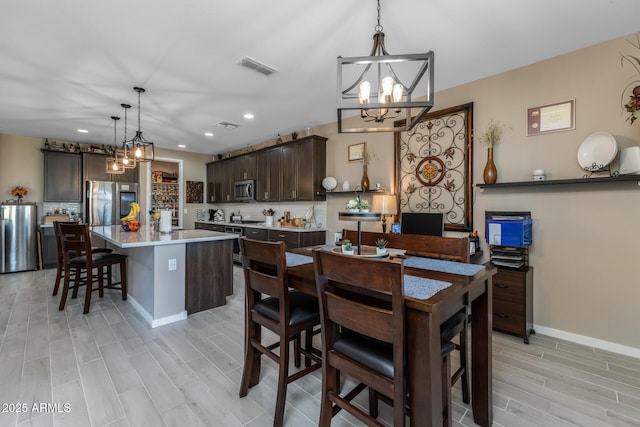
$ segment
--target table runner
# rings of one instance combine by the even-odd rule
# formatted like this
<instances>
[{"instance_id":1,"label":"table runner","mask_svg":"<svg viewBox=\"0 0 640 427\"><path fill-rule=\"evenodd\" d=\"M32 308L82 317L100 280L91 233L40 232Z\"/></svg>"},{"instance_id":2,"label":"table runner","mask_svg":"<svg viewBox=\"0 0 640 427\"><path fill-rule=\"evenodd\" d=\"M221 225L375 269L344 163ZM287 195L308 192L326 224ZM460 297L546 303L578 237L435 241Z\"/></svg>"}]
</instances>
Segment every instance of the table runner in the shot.
<instances>
[{"instance_id":1,"label":"table runner","mask_svg":"<svg viewBox=\"0 0 640 427\"><path fill-rule=\"evenodd\" d=\"M405 296L425 300L430 298L438 292L451 286L451 283L442 281L408 275L404 275L404 286Z\"/></svg>"},{"instance_id":2,"label":"table runner","mask_svg":"<svg viewBox=\"0 0 640 427\"><path fill-rule=\"evenodd\" d=\"M410 267L442 272L469 276L473 276L477 273L485 268L485 266L476 264L470 264L458 262L441 260L429 258L415 257L409 257L403 260L403 265L406 267Z\"/></svg>"},{"instance_id":3,"label":"table runner","mask_svg":"<svg viewBox=\"0 0 640 427\"><path fill-rule=\"evenodd\" d=\"M313 262L313 258L309 256L301 255L288 252L286 252L286 263L287 267L293 267L305 264L311 263Z\"/></svg>"}]
</instances>

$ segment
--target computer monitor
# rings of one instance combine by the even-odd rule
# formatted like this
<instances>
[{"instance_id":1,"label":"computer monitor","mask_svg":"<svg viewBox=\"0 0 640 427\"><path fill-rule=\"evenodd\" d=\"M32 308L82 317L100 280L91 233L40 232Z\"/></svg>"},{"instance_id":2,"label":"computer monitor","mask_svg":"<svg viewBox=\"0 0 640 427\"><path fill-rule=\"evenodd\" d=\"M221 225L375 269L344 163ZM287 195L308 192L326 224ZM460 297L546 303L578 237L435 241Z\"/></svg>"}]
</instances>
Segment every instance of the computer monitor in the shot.
<instances>
[{"instance_id":1,"label":"computer monitor","mask_svg":"<svg viewBox=\"0 0 640 427\"><path fill-rule=\"evenodd\" d=\"M401 234L413 234L437 236L443 236L444 230L444 217L442 213L428 213L406 212L401 213Z\"/></svg>"}]
</instances>

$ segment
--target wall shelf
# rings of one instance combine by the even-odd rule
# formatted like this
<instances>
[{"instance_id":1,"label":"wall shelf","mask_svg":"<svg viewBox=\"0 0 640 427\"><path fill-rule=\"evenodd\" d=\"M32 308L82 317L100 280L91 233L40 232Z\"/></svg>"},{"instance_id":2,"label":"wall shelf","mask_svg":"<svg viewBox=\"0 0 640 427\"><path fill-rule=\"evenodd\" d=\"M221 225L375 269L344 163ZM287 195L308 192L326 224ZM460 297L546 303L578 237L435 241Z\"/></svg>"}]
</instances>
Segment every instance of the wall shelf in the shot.
<instances>
[{"instance_id":1,"label":"wall shelf","mask_svg":"<svg viewBox=\"0 0 640 427\"><path fill-rule=\"evenodd\" d=\"M346 195L350 194L351 195L365 193L363 194L374 193L385 193L385 191L381 189L369 189L371 190L360 191L362 190L355 191L357 190L341 191L317 192L317 195L322 196L342 195Z\"/></svg>"},{"instance_id":2,"label":"wall shelf","mask_svg":"<svg viewBox=\"0 0 640 427\"><path fill-rule=\"evenodd\" d=\"M552 180L534 181L504 182L492 184L476 184L474 185L482 190L487 189L507 188L526 187L543 187L563 185L577 185L599 183L608 183L637 181L640 186L640 175L623 175L625 176L601 177L569 179Z\"/></svg>"}]
</instances>

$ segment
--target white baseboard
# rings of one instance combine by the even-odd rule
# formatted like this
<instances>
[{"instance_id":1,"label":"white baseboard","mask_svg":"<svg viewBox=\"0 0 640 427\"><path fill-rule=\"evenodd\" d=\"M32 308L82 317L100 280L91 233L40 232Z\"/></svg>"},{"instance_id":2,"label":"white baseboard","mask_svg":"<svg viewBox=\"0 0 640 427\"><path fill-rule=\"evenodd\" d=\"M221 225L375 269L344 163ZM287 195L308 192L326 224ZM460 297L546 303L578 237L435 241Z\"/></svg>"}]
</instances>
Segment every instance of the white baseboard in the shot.
<instances>
[{"instance_id":1,"label":"white baseboard","mask_svg":"<svg viewBox=\"0 0 640 427\"><path fill-rule=\"evenodd\" d=\"M143 317L152 328L154 328L178 321L187 319L187 312L186 310L177 314L157 319L153 319L153 317L132 297L129 294L127 299L141 316Z\"/></svg>"},{"instance_id":2,"label":"white baseboard","mask_svg":"<svg viewBox=\"0 0 640 427\"><path fill-rule=\"evenodd\" d=\"M622 345L606 341L590 337L576 334L556 329L538 325L534 325L534 329L538 333L552 337L557 338L592 347L640 359L640 349Z\"/></svg>"}]
</instances>

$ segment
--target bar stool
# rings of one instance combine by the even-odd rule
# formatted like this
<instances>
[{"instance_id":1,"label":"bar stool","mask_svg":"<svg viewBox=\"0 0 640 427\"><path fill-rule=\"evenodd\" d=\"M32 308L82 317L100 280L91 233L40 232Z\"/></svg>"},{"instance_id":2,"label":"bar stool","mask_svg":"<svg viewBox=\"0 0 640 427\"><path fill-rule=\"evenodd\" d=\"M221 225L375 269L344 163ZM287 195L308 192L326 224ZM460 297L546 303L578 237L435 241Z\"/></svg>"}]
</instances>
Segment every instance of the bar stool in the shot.
<instances>
[{"instance_id":1,"label":"bar stool","mask_svg":"<svg viewBox=\"0 0 640 427\"><path fill-rule=\"evenodd\" d=\"M71 224L59 223L59 228L65 269L64 274L63 291L58 309L63 311L69 291L73 287L75 297L80 286L86 285L85 300L83 314L88 313L93 290L93 283L98 283L99 296L103 298L104 288L121 290L123 300L127 300L127 286L126 255L117 253L98 252L94 253L91 246L88 224ZM119 265L121 277L119 282L103 284L105 276L105 268L110 270L113 265ZM70 286L72 269L74 273L74 286ZM93 270L98 270L97 275Z\"/></svg>"},{"instance_id":2,"label":"bar stool","mask_svg":"<svg viewBox=\"0 0 640 427\"><path fill-rule=\"evenodd\" d=\"M58 292L59 288L60 282L64 277L65 266L64 261L61 238L59 229L58 224L64 223L69 224L78 224L78 221L67 222L55 221L53 223L54 233L56 241L57 253L57 265L56 278L53 292L52 296L56 296ZM93 247L92 250L95 253L105 252L106 253L110 253L113 251L109 248L103 247ZM107 279L111 280L110 275ZM72 274L76 274L73 270Z\"/></svg>"},{"instance_id":3,"label":"bar stool","mask_svg":"<svg viewBox=\"0 0 640 427\"><path fill-rule=\"evenodd\" d=\"M314 326L321 324L317 298L298 291L289 290L286 272L286 247L284 242L265 242L241 237L239 241L245 280L245 359L239 395L243 397L247 395L249 388L259 383L260 374L261 354L266 355L278 364L279 370L275 412L273 425L277 427L282 426L288 384L320 368L321 362L310 345ZM296 342L296 355L300 352L306 359L305 368L289 376L289 344L292 340ZM262 344L262 326L278 335L279 341L269 345ZM304 331L306 344L304 348L300 348L300 335ZM279 348L279 355L273 352L274 348ZM296 365L299 366L300 362L297 355Z\"/></svg>"}]
</instances>

